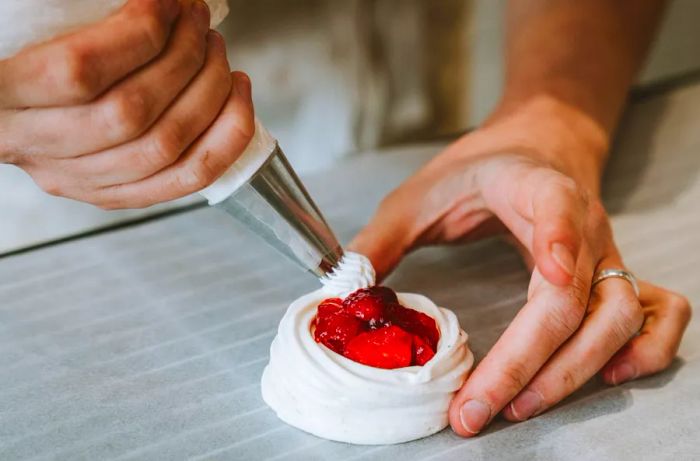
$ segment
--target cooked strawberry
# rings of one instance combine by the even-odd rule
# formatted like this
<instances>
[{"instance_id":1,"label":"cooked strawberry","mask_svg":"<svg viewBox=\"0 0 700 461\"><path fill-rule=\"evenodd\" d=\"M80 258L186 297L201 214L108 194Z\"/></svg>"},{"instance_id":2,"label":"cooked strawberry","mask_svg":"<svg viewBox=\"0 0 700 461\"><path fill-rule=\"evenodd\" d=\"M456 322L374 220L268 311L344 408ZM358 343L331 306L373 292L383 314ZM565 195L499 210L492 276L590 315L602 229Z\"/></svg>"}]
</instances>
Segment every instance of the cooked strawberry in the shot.
<instances>
[{"instance_id":1,"label":"cooked strawberry","mask_svg":"<svg viewBox=\"0 0 700 461\"><path fill-rule=\"evenodd\" d=\"M363 364L380 368L391 369L411 366L413 349L413 336L397 326L388 326L359 334L349 341L345 348L345 356L350 359Z\"/></svg>"},{"instance_id":2,"label":"cooked strawberry","mask_svg":"<svg viewBox=\"0 0 700 461\"><path fill-rule=\"evenodd\" d=\"M398 303L398 299L396 293L391 289L387 287L381 286L375 286L367 289L372 295L380 297L386 304L394 303Z\"/></svg>"},{"instance_id":3,"label":"cooked strawberry","mask_svg":"<svg viewBox=\"0 0 700 461\"><path fill-rule=\"evenodd\" d=\"M337 314L343 312L343 300L339 298L329 298L321 302L318 307L318 316L324 316Z\"/></svg>"},{"instance_id":4,"label":"cooked strawberry","mask_svg":"<svg viewBox=\"0 0 700 461\"><path fill-rule=\"evenodd\" d=\"M371 288L357 290L344 299L343 305L346 311L350 314L366 322L370 323L370 327L376 327L381 323L384 315L384 308L386 304L385 299L386 294L382 292L377 292Z\"/></svg>"},{"instance_id":5,"label":"cooked strawberry","mask_svg":"<svg viewBox=\"0 0 700 461\"><path fill-rule=\"evenodd\" d=\"M352 360L371 366L390 369L416 365L423 365L434 356L440 334L434 320L427 315L401 305L394 291L386 287L380 286L357 290L343 300L339 298L327 298L319 304L315 321L315 340Z\"/></svg>"},{"instance_id":6,"label":"cooked strawberry","mask_svg":"<svg viewBox=\"0 0 700 461\"><path fill-rule=\"evenodd\" d=\"M317 316L315 320L315 326L314 337L316 341L322 343L335 352L342 354L348 342L362 332L363 328L363 323L358 319L341 312L334 314L328 314L321 316Z\"/></svg>"},{"instance_id":7,"label":"cooked strawberry","mask_svg":"<svg viewBox=\"0 0 700 461\"><path fill-rule=\"evenodd\" d=\"M430 346L422 337L415 335L414 334L413 339L414 365L418 365L421 366L428 362L435 354L434 350Z\"/></svg>"},{"instance_id":8,"label":"cooked strawberry","mask_svg":"<svg viewBox=\"0 0 700 461\"><path fill-rule=\"evenodd\" d=\"M425 338L428 343L433 350L437 350L437 345L440 335L435 320L429 316L423 313L403 306L399 304L392 304L386 307L386 316L388 321L392 324L396 325L413 334Z\"/></svg>"}]
</instances>

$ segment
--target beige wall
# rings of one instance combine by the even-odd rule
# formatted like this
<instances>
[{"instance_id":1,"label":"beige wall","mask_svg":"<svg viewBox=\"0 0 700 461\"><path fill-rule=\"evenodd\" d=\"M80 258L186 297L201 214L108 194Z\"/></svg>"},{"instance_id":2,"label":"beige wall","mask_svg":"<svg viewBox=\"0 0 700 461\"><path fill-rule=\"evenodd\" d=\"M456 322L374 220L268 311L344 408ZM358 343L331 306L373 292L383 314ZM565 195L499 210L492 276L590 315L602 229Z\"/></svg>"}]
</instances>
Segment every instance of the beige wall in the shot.
<instances>
[{"instance_id":1,"label":"beige wall","mask_svg":"<svg viewBox=\"0 0 700 461\"><path fill-rule=\"evenodd\" d=\"M471 123L476 125L486 116L498 97L503 76L503 65L500 54L503 43L503 29L501 20L507 0L473 0L474 18L470 31L471 80L472 84L469 98ZM700 0L671 0L656 42L653 47L645 67L640 76L639 85L646 85L690 72L700 70Z\"/></svg>"},{"instance_id":2,"label":"beige wall","mask_svg":"<svg viewBox=\"0 0 700 461\"><path fill-rule=\"evenodd\" d=\"M669 2L669 8L663 23L656 43L651 53L640 79L640 84L647 84L662 80L671 76L678 75L700 70L700 1L694 0L674 0Z\"/></svg>"},{"instance_id":3,"label":"beige wall","mask_svg":"<svg viewBox=\"0 0 700 461\"><path fill-rule=\"evenodd\" d=\"M262 0L255 3L238 0L231 0L232 13L222 27L231 44L231 61L253 75L258 112L283 141L296 165L303 170L318 168L349 152L373 147L449 134L477 124L487 115L499 96L503 77L502 45L503 31L502 19L507 0L347 0L340 2L329 0L298 0L285 3L278 0ZM700 0L676 0L671 3L660 34L639 83L645 84L700 68L700 29L695 24L700 16Z\"/></svg>"}]
</instances>

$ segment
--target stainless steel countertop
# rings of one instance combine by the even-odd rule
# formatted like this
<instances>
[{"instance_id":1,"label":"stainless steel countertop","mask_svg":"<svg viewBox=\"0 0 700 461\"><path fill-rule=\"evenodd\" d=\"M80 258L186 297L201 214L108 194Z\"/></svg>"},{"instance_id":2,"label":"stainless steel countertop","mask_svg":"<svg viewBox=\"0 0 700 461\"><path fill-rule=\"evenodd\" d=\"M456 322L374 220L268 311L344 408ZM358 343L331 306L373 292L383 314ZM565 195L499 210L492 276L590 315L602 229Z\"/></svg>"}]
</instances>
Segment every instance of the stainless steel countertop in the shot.
<instances>
[{"instance_id":1,"label":"stainless steel countertop","mask_svg":"<svg viewBox=\"0 0 700 461\"><path fill-rule=\"evenodd\" d=\"M700 453L700 322L696 317L689 327L677 361L663 374L611 389L594 380L550 412L519 425L500 421L476 439L464 440L447 430L427 439L390 447L359 447L321 440L280 423L260 398L259 380L277 324L289 301L315 287L315 281L265 247L216 210L201 209L0 259L0 459L301 459L439 459L699 459ZM684 293L697 306L700 298L700 85L691 85L636 103L625 118L606 181L606 199L619 243L630 267L642 277ZM513 250L495 240L466 247L424 249L407 258L389 283L398 289L423 293L457 313L479 359L494 342L525 299L528 276ZM331 171L304 179L343 241L347 241L367 219L379 198L440 149L440 145L424 145L350 159ZM351 192L363 189L363 200L353 202Z\"/></svg>"}]
</instances>

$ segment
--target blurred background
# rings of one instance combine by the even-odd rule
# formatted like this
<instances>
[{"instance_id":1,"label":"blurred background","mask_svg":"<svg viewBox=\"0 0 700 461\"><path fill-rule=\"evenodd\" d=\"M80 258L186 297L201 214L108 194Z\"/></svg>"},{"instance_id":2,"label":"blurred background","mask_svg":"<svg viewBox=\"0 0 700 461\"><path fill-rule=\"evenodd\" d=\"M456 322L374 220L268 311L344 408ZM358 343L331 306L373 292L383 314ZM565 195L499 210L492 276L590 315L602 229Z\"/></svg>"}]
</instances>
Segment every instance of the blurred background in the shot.
<instances>
[{"instance_id":1,"label":"blurred background","mask_svg":"<svg viewBox=\"0 0 700 461\"><path fill-rule=\"evenodd\" d=\"M231 12L219 29L227 39L231 68L244 70L252 77L256 112L280 142L293 165L301 174L323 169L344 156L357 155L393 145L448 139L483 121L499 97L503 72L502 52L504 0L261 0L255 1L229 0ZM43 194L21 170L0 164L0 254L202 200L195 196L149 209L106 212L84 204ZM659 35L636 87L643 88L700 72L700 56L695 45L700 42L697 20L700 16L700 0L672 0Z\"/></svg>"}]
</instances>

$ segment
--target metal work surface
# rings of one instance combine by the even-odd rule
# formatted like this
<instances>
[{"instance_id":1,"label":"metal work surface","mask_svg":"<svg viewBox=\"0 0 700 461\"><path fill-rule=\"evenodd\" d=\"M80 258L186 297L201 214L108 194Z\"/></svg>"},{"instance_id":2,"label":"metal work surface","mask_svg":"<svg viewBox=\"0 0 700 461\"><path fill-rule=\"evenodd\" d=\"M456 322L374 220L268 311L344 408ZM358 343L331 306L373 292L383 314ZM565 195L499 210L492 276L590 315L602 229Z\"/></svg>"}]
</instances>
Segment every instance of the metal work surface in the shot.
<instances>
[{"instance_id":1,"label":"metal work surface","mask_svg":"<svg viewBox=\"0 0 700 461\"><path fill-rule=\"evenodd\" d=\"M550 412L519 425L499 421L477 438L465 441L447 430L426 439L396 446L363 448L321 440L282 424L261 400L259 382L276 326L290 301L316 287L316 282L235 225L225 214L209 208L197 210L0 259L0 459L237 459L345 460L354 459L691 459L700 457L700 321L695 317L686 334L678 360L663 374L611 389L594 380ZM684 293L695 306L700 305L700 129L700 84L637 102L623 124L606 183L606 200L613 217L616 236L629 265L639 276ZM388 283L399 290L423 293L457 313L478 359L483 357L524 301L528 277L515 252L496 240L465 247L421 250L407 259ZM355 158L324 174L303 178L344 243L364 224L380 198L441 148L432 145Z\"/></svg>"}]
</instances>

